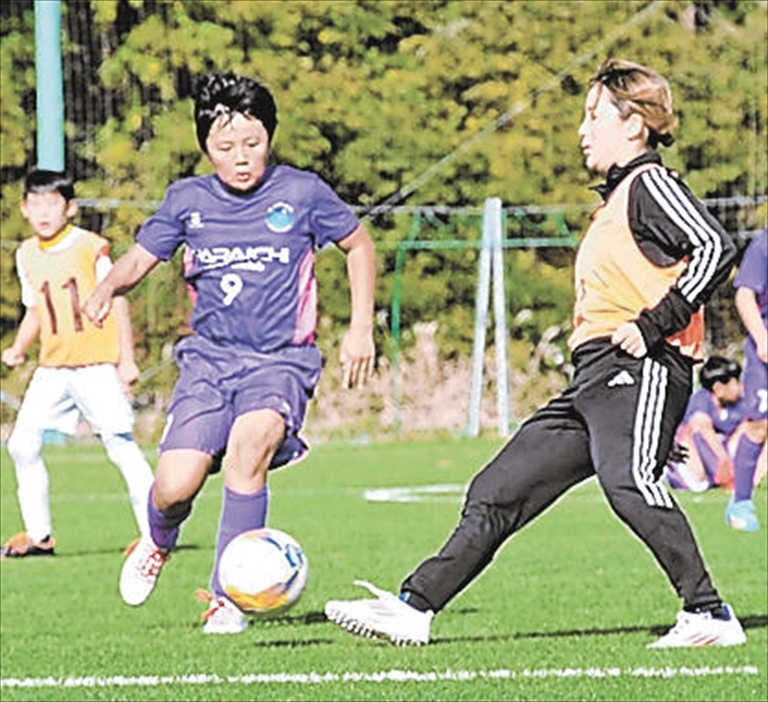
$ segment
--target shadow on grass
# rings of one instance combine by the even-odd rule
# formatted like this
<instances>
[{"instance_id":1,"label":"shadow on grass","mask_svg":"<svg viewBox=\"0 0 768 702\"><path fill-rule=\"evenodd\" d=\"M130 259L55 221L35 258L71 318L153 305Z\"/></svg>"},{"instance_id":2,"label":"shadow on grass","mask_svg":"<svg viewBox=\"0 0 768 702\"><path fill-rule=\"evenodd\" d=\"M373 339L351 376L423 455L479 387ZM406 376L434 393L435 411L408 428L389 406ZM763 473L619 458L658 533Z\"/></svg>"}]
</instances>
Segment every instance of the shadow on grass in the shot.
<instances>
[{"instance_id":1,"label":"shadow on grass","mask_svg":"<svg viewBox=\"0 0 768 702\"><path fill-rule=\"evenodd\" d=\"M257 648L303 648L321 645L331 645L337 643L332 639L326 639L312 638L314 639L298 640L275 640L255 642L252 645Z\"/></svg>"},{"instance_id":2,"label":"shadow on grass","mask_svg":"<svg viewBox=\"0 0 768 702\"><path fill-rule=\"evenodd\" d=\"M500 642L529 639L538 639L595 636L604 636L633 633L647 633L657 636L664 635L671 627L670 623L662 625L637 626L559 630L543 632L517 632L506 635L443 637L433 639L431 645L449 644L460 642ZM267 619L253 619L250 625L258 627L274 627L311 625L324 623L328 621L323 612L316 611L298 615L285 615ZM275 646L294 647L303 647L333 643L330 639L308 639L304 640L267 641L255 643L257 647ZM739 617L744 630L768 628L768 614L755 614ZM464 609L453 613L463 615L476 613L477 609Z\"/></svg>"},{"instance_id":3,"label":"shadow on grass","mask_svg":"<svg viewBox=\"0 0 768 702\"><path fill-rule=\"evenodd\" d=\"M502 636L466 637L448 637L434 639L432 643L439 644L472 641L505 641L526 639L578 637L587 636L601 636L632 633L649 633L655 636L661 636L668 632L672 625L668 623L663 625L577 629L541 632L520 632ZM768 615L749 615L738 618L745 630L763 628L768 627Z\"/></svg>"},{"instance_id":4,"label":"shadow on grass","mask_svg":"<svg viewBox=\"0 0 768 702\"><path fill-rule=\"evenodd\" d=\"M56 560L74 557L79 557L101 555L111 555L118 554L123 555L125 551L125 547L120 547L116 548L106 548L97 550L67 551L63 552L57 549L54 558ZM201 546L194 544L188 544L175 547L174 552L181 551L189 551L200 550ZM2 561L19 560L23 559L3 559Z\"/></svg>"}]
</instances>

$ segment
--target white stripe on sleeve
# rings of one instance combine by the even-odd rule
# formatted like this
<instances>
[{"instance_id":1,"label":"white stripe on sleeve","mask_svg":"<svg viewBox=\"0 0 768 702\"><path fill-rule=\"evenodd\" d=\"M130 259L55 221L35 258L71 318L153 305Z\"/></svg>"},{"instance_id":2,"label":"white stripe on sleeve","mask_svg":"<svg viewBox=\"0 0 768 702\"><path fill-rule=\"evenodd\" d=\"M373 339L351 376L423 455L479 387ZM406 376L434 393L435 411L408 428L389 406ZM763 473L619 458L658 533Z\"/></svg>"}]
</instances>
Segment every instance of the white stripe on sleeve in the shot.
<instances>
[{"instance_id":1,"label":"white stripe on sleeve","mask_svg":"<svg viewBox=\"0 0 768 702\"><path fill-rule=\"evenodd\" d=\"M695 305L699 296L706 288L716 273L722 254L722 243L718 234L705 219L682 190L678 182L662 168L655 168L647 171L640 176L648 191L669 218L671 222L683 232L690 242L693 250L687 267L678 281L677 286L680 292L690 304Z\"/></svg>"}]
</instances>

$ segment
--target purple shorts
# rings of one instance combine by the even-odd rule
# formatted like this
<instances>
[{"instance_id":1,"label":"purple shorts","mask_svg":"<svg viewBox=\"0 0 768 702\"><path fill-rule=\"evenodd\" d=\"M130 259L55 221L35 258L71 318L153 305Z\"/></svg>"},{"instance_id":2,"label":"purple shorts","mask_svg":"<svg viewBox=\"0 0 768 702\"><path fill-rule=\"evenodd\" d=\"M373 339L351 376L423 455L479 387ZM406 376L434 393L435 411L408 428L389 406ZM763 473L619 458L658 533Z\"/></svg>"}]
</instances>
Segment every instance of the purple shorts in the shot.
<instances>
[{"instance_id":1,"label":"purple shorts","mask_svg":"<svg viewBox=\"0 0 768 702\"><path fill-rule=\"evenodd\" d=\"M744 345L745 364L742 379L745 397L748 401L748 411L747 418L751 420L763 420L768 418L768 365L762 362L757 355L755 344L752 338L748 337Z\"/></svg>"},{"instance_id":2,"label":"purple shorts","mask_svg":"<svg viewBox=\"0 0 768 702\"><path fill-rule=\"evenodd\" d=\"M222 347L196 334L183 339L176 345L175 357L179 372L167 414L165 428L159 446L161 452L174 449L195 449L213 456L215 460L212 472L219 470L230 432L236 418L245 413L261 409L272 409L282 416L286 425L285 439L273 458L270 468L276 468L299 459L307 452L307 446L298 436L305 417L307 405L313 394L321 373L321 354L315 346L288 347L268 354L263 354L239 347Z\"/></svg>"}]
</instances>

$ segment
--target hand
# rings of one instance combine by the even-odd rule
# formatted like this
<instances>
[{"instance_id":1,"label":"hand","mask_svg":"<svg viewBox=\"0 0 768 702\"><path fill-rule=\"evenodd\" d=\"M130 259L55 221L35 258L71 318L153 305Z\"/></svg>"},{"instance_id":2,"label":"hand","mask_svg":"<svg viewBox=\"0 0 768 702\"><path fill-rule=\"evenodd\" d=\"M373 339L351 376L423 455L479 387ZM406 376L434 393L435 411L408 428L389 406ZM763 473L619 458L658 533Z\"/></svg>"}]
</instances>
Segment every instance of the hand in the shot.
<instances>
[{"instance_id":1,"label":"hand","mask_svg":"<svg viewBox=\"0 0 768 702\"><path fill-rule=\"evenodd\" d=\"M684 464L688 462L689 454L689 448L683 444L675 443L671 449L667 458L668 461L678 463L682 463Z\"/></svg>"},{"instance_id":2,"label":"hand","mask_svg":"<svg viewBox=\"0 0 768 702\"><path fill-rule=\"evenodd\" d=\"M25 359L25 354L19 352L12 346L5 349L2 353L2 361L11 368L13 368L23 363Z\"/></svg>"},{"instance_id":3,"label":"hand","mask_svg":"<svg viewBox=\"0 0 768 702\"><path fill-rule=\"evenodd\" d=\"M373 372L375 353L372 332L367 329L350 328L345 334L341 344L340 355L340 361L342 372L342 384L343 388L359 387L365 384L370 378Z\"/></svg>"},{"instance_id":4,"label":"hand","mask_svg":"<svg viewBox=\"0 0 768 702\"><path fill-rule=\"evenodd\" d=\"M630 322L624 324L617 329L612 336L611 342L629 354L636 358L643 358L648 352L645 341L639 328L634 322Z\"/></svg>"},{"instance_id":5,"label":"hand","mask_svg":"<svg viewBox=\"0 0 768 702\"><path fill-rule=\"evenodd\" d=\"M128 397L132 397L132 393L131 386L140 378L140 372L138 366L132 361L120 361L117 366L117 370L118 376Z\"/></svg>"},{"instance_id":6,"label":"hand","mask_svg":"<svg viewBox=\"0 0 768 702\"><path fill-rule=\"evenodd\" d=\"M98 327L102 326L112 307L112 292L100 283L94 290L82 306L82 312Z\"/></svg>"}]
</instances>

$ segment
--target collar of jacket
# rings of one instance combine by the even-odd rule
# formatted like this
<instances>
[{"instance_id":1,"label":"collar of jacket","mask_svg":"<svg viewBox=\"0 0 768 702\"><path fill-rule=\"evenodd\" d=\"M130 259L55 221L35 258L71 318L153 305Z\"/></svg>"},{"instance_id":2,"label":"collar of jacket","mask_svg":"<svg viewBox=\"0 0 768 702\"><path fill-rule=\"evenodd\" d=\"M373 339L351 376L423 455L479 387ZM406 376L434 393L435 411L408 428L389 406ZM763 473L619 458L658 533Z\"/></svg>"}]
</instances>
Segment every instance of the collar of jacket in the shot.
<instances>
[{"instance_id":1,"label":"collar of jacket","mask_svg":"<svg viewBox=\"0 0 768 702\"><path fill-rule=\"evenodd\" d=\"M626 164L621 166L615 164L610 167L607 174L605 182L592 187L591 189L597 191L604 201L607 200L611 193L626 175L639 166L650 163L662 164L661 156L655 151L649 151L635 158Z\"/></svg>"}]
</instances>

